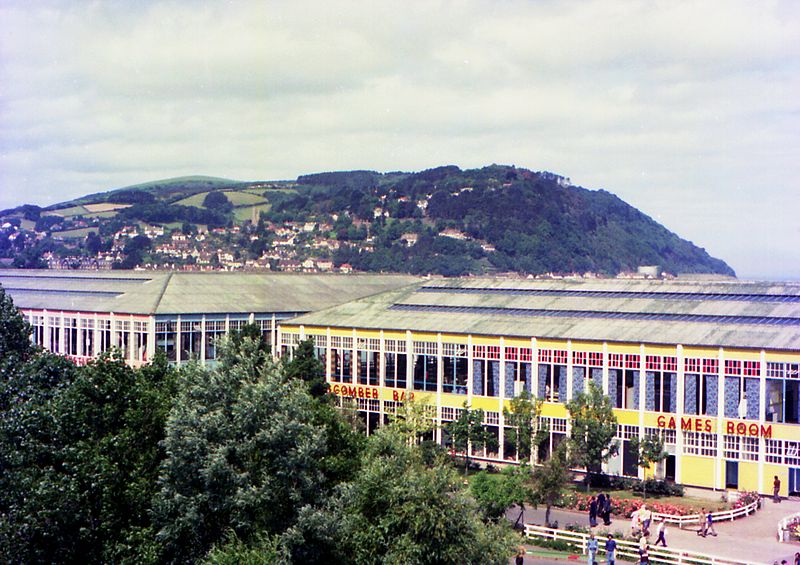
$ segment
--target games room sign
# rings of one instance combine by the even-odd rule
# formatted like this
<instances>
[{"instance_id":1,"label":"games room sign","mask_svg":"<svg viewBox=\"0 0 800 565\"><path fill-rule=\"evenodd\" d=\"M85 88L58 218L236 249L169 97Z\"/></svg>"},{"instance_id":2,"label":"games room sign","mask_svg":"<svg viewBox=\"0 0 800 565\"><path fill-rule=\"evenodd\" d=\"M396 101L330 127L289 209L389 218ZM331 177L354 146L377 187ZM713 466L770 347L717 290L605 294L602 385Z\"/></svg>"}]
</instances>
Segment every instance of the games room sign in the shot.
<instances>
[{"instance_id":1,"label":"games room sign","mask_svg":"<svg viewBox=\"0 0 800 565\"><path fill-rule=\"evenodd\" d=\"M678 417L661 415L657 419L657 427L664 429L677 430L708 433L712 433L716 431L716 420L711 418L693 417ZM723 430L725 434L768 438L772 438L772 424L767 425L737 420L723 420Z\"/></svg>"}]
</instances>

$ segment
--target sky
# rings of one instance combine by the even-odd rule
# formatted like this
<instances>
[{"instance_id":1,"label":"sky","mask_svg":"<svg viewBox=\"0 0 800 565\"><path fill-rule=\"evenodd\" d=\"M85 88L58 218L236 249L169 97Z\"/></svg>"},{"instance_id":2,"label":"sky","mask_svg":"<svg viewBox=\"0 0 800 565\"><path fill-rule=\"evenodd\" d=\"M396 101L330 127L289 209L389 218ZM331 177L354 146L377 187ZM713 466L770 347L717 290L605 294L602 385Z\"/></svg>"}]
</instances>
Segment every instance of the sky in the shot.
<instances>
[{"instance_id":1,"label":"sky","mask_svg":"<svg viewBox=\"0 0 800 565\"><path fill-rule=\"evenodd\" d=\"M800 1L558 1L261 2L0 0L0 209L27 203L47 205L91 193L163 178L202 174L242 180L292 179L301 174L334 170L414 171L447 164L471 168L497 163L558 173L587 188L610 190L681 236L728 262L742 279L800 279Z\"/></svg>"}]
</instances>

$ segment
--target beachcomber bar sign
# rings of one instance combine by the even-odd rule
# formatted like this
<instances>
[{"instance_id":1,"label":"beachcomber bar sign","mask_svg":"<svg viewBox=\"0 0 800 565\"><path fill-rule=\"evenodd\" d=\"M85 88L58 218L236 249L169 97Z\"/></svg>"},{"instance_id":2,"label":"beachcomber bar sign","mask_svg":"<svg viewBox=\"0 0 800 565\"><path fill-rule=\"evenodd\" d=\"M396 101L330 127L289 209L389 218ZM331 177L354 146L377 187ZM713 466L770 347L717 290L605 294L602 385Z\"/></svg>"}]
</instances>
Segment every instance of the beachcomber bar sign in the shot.
<instances>
[{"instance_id":1,"label":"beachcomber bar sign","mask_svg":"<svg viewBox=\"0 0 800 565\"><path fill-rule=\"evenodd\" d=\"M679 428L684 431L711 433L715 431L715 420L710 418L685 417L677 418L673 416L668 417L662 415L657 418L657 426L661 428L674 430ZM724 433L731 435L739 435L753 437L757 437L772 438L772 425L767 425L740 421L726 420L724 423Z\"/></svg>"}]
</instances>

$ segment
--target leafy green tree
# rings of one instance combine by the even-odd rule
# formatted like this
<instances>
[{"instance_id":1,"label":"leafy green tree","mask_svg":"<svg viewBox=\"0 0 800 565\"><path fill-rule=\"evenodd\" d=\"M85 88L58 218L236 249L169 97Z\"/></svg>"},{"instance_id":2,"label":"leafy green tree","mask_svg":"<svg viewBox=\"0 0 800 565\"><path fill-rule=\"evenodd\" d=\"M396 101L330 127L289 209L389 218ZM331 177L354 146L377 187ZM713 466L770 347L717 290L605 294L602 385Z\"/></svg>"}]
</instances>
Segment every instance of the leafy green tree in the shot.
<instances>
[{"instance_id":1,"label":"leafy green tree","mask_svg":"<svg viewBox=\"0 0 800 565\"><path fill-rule=\"evenodd\" d=\"M547 435L548 431L546 427L541 426L540 421L541 409L543 401L540 399L532 398L528 392L524 391L521 395L511 399L509 409L504 409L507 438L515 444L518 460L534 463L537 452L536 448Z\"/></svg>"},{"instance_id":2,"label":"leafy green tree","mask_svg":"<svg viewBox=\"0 0 800 565\"><path fill-rule=\"evenodd\" d=\"M325 431L313 423L314 401L308 393L304 382L287 379L263 353L254 339L244 338L237 347L230 343L220 344L221 364L211 371L195 366L188 369L181 380L181 392L168 419L164 444L168 454L161 471L161 487L155 502L155 520L159 528L157 538L164 548L164 560L176 562L190 562L203 556L230 531L249 544L257 534L270 535L280 533L295 523L299 508L316 500L323 494L321 463L326 454Z\"/></svg>"},{"instance_id":3,"label":"leafy green tree","mask_svg":"<svg viewBox=\"0 0 800 565\"><path fill-rule=\"evenodd\" d=\"M542 504L546 505L545 519L546 525L550 524L550 515L552 507L560 500L562 490L568 483L570 479L570 473L567 458L566 444L562 442L545 462L542 466L536 468L533 473L534 489L535 495L529 500L535 505Z\"/></svg>"},{"instance_id":4,"label":"leafy green tree","mask_svg":"<svg viewBox=\"0 0 800 565\"><path fill-rule=\"evenodd\" d=\"M120 357L106 356L81 368L67 369L66 362L46 355L31 362L31 370L45 369L46 376L28 377L28 383L39 385L24 391L28 399L3 414L0 441L4 486L0 495L0 538L8 543L0 545L3 562L150 562L157 557L149 512L163 451L160 444L174 389L173 371L161 355L150 366L137 370L128 367ZM65 376L62 383L54 384L56 376Z\"/></svg>"},{"instance_id":5,"label":"leafy green tree","mask_svg":"<svg viewBox=\"0 0 800 565\"><path fill-rule=\"evenodd\" d=\"M494 437L483 424L484 420L484 411L480 409L473 410L469 408L465 401L463 410L459 414L458 418L446 424L445 428L449 433L452 439L453 445L456 450L464 453L464 458L465 462L464 473L466 474L469 468L469 457L470 448L474 448L478 449L490 447L493 443Z\"/></svg>"},{"instance_id":6,"label":"leafy green tree","mask_svg":"<svg viewBox=\"0 0 800 565\"><path fill-rule=\"evenodd\" d=\"M470 491L476 500L485 519L495 522L500 519L511 506L516 505L521 509L517 520L517 524L524 514L525 503L535 497L535 492L532 488L532 479L530 469L523 465L506 467L500 474L491 474L486 471L479 472L472 480L470 484Z\"/></svg>"},{"instance_id":7,"label":"leafy green tree","mask_svg":"<svg viewBox=\"0 0 800 565\"><path fill-rule=\"evenodd\" d=\"M226 214L233 210L233 205L226 195L222 192L218 191L210 191L205 197L203 201L203 206L207 209Z\"/></svg>"},{"instance_id":8,"label":"leafy green tree","mask_svg":"<svg viewBox=\"0 0 800 565\"><path fill-rule=\"evenodd\" d=\"M381 563L394 564L423 564L446 563L481 564L506 564L513 551L516 537L506 524L486 524L481 519L475 502L463 489L457 476L445 457L430 467L424 464L418 447L409 445L403 436L388 427L371 436L361 472L353 482L344 487L342 499L346 502L342 536L344 563L367 564Z\"/></svg>"},{"instance_id":9,"label":"leafy green tree","mask_svg":"<svg viewBox=\"0 0 800 565\"><path fill-rule=\"evenodd\" d=\"M293 352L291 358L284 362L282 368L284 374L287 378L302 380L308 384L310 394L315 398L320 398L326 394L329 388L325 378L325 367L315 355L314 348L314 340L310 338L300 342Z\"/></svg>"},{"instance_id":10,"label":"leafy green tree","mask_svg":"<svg viewBox=\"0 0 800 565\"><path fill-rule=\"evenodd\" d=\"M0 285L0 370L10 367L14 364L24 363L30 359L35 351L30 341L31 327L24 319L15 306L10 296L6 293L4 288ZM0 374L5 375L5 370Z\"/></svg>"},{"instance_id":11,"label":"leafy green tree","mask_svg":"<svg viewBox=\"0 0 800 565\"><path fill-rule=\"evenodd\" d=\"M587 473L600 471L602 463L608 459L613 453L615 448L614 439L617 432L618 423L609 397L604 395L601 389L590 381L587 390L578 394L566 405L571 421L571 431L569 440L571 458L576 465L586 468Z\"/></svg>"},{"instance_id":12,"label":"leafy green tree","mask_svg":"<svg viewBox=\"0 0 800 565\"><path fill-rule=\"evenodd\" d=\"M631 451L635 454L637 462L637 466L645 471L651 468L651 466L657 464L665 459L668 455L664 448L664 443L663 438L659 435L651 434L647 434L640 440L637 436L630 440ZM643 497L646 498L646 489L647 477L642 481Z\"/></svg>"},{"instance_id":13,"label":"leafy green tree","mask_svg":"<svg viewBox=\"0 0 800 565\"><path fill-rule=\"evenodd\" d=\"M431 415L433 408L427 400L408 399L399 408L397 413L391 421L390 426L411 445L418 445L424 435L430 432L434 429L434 425Z\"/></svg>"}]
</instances>

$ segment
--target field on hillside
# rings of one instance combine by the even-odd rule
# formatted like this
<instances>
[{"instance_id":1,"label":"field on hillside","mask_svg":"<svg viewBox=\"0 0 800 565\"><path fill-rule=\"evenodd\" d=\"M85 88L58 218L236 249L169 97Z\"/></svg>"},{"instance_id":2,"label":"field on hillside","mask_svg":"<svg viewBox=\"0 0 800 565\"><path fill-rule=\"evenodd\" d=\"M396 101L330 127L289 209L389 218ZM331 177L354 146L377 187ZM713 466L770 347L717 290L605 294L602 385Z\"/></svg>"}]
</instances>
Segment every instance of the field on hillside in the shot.
<instances>
[{"instance_id":1,"label":"field on hillside","mask_svg":"<svg viewBox=\"0 0 800 565\"><path fill-rule=\"evenodd\" d=\"M83 206L78 205L60 209L43 211L41 215L50 215L59 216L64 218L68 218L80 215L85 215L90 212Z\"/></svg>"},{"instance_id":2,"label":"field on hillside","mask_svg":"<svg viewBox=\"0 0 800 565\"><path fill-rule=\"evenodd\" d=\"M266 202L264 198L258 195L249 192L233 191L222 191L231 202L235 206L262 204ZM206 196L211 191L205 191L180 200L174 203L179 205L201 207Z\"/></svg>"},{"instance_id":3,"label":"field on hillside","mask_svg":"<svg viewBox=\"0 0 800 565\"><path fill-rule=\"evenodd\" d=\"M98 233L98 228L94 227L86 227L88 228L83 228L56 232L52 232L53 237L57 238L68 239L83 239L87 237L90 232Z\"/></svg>"},{"instance_id":4,"label":"field on hillside","mask_svg":"<svg viewBox=\"0 0 800 565\"><path fill-rule=\"evenodd\" d=\"M108 212L130 207L131 204L103 203L97 203L93 204L88 204L82 205L86 210L91 213L97 213Z\"/></svg>"},{"instance_id":5,"label":"field on hillside","mask_svg":"<svg viewBox=\"0 0 800 565\"><path fill-rule=\"evenodd\" d=\"M249 220L253 220L254 208L255 210L255 220L257 223L260 212L268 212L272 208L270 204L267 203L263 204L258 204L251 206L245 206L234 208L234 215L237 222L243 222Z\"/></svg>"}]
</instances>

